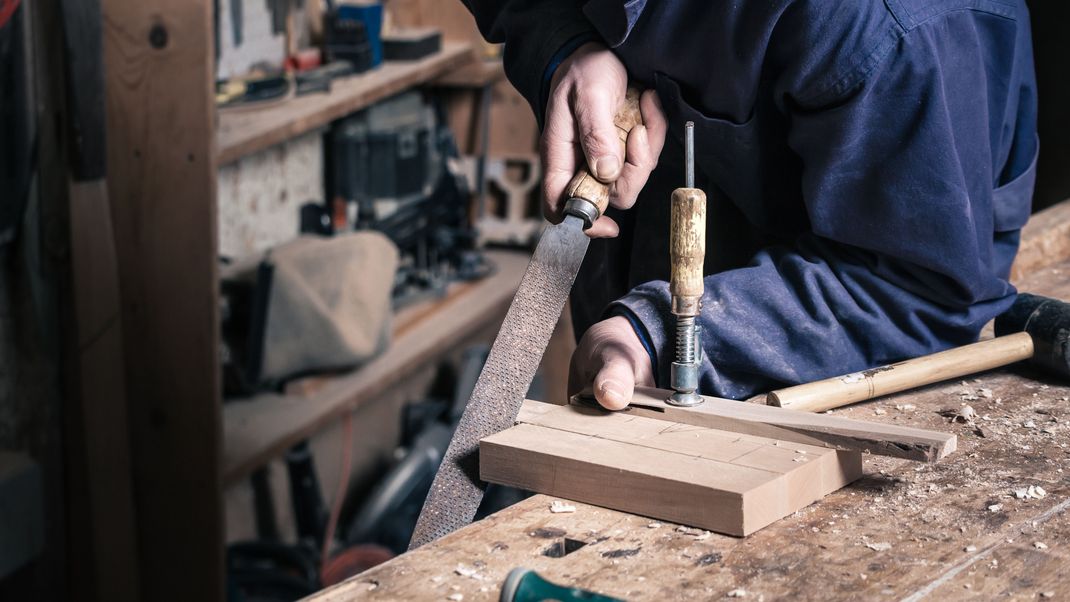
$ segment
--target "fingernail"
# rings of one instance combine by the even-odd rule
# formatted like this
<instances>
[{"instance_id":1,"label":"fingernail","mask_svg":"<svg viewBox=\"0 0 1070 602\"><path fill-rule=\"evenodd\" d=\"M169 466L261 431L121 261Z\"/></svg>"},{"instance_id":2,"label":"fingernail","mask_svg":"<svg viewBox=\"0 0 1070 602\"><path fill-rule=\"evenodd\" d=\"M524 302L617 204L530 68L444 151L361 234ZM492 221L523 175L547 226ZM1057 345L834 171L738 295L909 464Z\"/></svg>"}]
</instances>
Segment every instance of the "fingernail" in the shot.
<instances>
[{"instance_id":1,"label":"fingernail","mask_svg":"<svg viewBox=\"0 0 1070 602\"><path fill-rule=\"evenodd\" d=\"M594 176L601 180L614 179L618 176L620 169L620 165L618 159L613 156L605 156L595 160L594 171Z\"/></svg>"},{"instance_id":2,"label":"fingernail","mask_svg":"<svg viewBox=\"0 0 1070 602\"><path fill-rule=\"evenodd\" d=\"M613 380L602 382L601 389L603 401L612 405L622 405L627 401L619 385Z\"/></svg>"}]
</instances>

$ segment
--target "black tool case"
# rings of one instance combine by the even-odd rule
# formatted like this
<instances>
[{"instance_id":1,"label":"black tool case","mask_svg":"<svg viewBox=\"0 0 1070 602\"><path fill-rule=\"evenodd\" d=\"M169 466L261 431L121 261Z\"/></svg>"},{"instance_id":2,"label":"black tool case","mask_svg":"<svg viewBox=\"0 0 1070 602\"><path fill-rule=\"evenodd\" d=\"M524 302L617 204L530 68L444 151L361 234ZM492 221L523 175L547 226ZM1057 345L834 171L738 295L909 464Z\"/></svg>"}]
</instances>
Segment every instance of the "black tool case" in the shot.
<instances>
[{"instance_id":1,"label":"black tool case","mask_svg":"<svg viewBox=\"0 0 1070 602\"><path fill-rule=\"evenodd\" d=\"M377 205L376 213L389 212L390 206L429 195L440 174L441 160L437 149L435 113L419 92L409 92L391 98L354 115L335 122L328 135L330 198L364 206L370 201Z\"/></svg>"}]
</instances>

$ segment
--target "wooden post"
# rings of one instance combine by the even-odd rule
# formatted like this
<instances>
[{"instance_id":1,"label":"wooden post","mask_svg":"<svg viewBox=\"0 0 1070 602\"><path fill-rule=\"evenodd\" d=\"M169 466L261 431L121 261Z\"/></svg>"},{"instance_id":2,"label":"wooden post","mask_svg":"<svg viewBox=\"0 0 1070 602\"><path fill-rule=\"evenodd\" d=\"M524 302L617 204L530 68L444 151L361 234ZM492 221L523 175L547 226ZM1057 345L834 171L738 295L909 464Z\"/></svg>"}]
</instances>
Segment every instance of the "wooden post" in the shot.
<instances>
[{"instance_id":1,"label":"wooden post","mask_svg":"<svg viewBox=\"0 0 1070 602\"><path fill-rule=\"evenodd\" d=\"M221 426L217 299L216 170L212 6L207 0L103 0L110 202L120 277L122 318L142 597L155 600L223 600L223 527L220 466Z\"/></svg>"}]
</instances>

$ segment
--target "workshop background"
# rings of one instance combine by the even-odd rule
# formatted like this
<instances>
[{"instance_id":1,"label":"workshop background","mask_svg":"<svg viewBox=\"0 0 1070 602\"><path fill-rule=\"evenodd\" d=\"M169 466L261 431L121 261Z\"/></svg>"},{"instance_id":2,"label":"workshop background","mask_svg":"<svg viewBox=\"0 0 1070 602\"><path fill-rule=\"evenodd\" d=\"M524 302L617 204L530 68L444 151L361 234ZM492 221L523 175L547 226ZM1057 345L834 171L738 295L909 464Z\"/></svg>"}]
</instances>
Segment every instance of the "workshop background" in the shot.
<instances>
[{"instance_id":1,"label":"workshop background","mask_svg":"<svg viewBox=\"0 0 1070 602\"><path fill-rule=\"evenodd\" d=\"M0 600L289 600L309 595L404 551L428 486L540 232L538 127L526 103L504 78L500 46L485 43L458 0L214 0L0 0ZM1034 212L1070 198L1070 42L1064 32L1070 13L1066 3L1031 1L1040 96L1040 155ZM565 314L550 344L531 392L531 397L563 403L573 337ZM523 492L500 487L490 492L480 513L490 513L525 497Z\"/></svg>"}]
</instances>

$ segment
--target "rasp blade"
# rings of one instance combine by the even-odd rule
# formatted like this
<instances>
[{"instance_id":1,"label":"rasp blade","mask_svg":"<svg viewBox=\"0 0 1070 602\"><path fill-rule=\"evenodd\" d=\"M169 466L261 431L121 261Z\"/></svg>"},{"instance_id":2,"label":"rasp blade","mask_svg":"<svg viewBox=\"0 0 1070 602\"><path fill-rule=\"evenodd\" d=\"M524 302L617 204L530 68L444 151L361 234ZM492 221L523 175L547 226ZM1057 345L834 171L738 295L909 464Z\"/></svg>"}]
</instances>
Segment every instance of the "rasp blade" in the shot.
<instances>
[{"instance_id":1,"label":"rasp blade","mask_svg":"<svg viewBox=\"0 0 1070 602\"><path fill-rule=\"evenodd\" d=\"M409 546L412 550L471 523L482 500L485 484L479 479L478 448L480 439L512 427L570 291L589 244L581 219L569 215L562 223L546 229L537 246L493 345L426 499Z\"/></svg>"}]
</instances>

